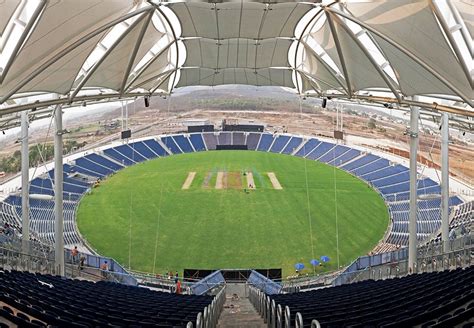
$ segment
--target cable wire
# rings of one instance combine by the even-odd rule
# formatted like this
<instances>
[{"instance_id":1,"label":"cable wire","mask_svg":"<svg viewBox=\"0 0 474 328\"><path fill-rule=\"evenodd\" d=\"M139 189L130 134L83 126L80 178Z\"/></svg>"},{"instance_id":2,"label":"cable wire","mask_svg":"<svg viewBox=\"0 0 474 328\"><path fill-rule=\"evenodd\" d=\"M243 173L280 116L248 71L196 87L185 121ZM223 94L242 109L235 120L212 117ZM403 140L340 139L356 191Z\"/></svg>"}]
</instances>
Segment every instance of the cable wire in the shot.
<instances>
[{"instance_id":1,"label":"cable wire","mask_svg":"<svg viewBox=\"0 0 474 328\"><path fill-rule=\"evenodd\" d=\"M304 163L305 179L306 189L307 203L308 215L308 219L310 238L311 251L312 255L312 259L314 259L314 245L313 241L312 222L311 209L310 202L309 187L308 180L307 165L307 161L308 161L305 157ZM302 115L302 105L301 94L299 98L300 115ZM303 148L304 154L304 158L306 155L306 150L303 144L304 150Z\"/></svg>"},{"instance_id":2,"label":"cable wire","mask_svg":"<svg viewBox=\"0 0 474 328\"><path fill-rule=\"evenodd\" d=\"M157 251L158 247L159 233L159 227L161 215L161 208L163 192L163 185L161 186L159 203L157 219L157 224L155 240L154 258L153 267L153 274L155 274L156 262Z\"/></svg>"}]
</instances>

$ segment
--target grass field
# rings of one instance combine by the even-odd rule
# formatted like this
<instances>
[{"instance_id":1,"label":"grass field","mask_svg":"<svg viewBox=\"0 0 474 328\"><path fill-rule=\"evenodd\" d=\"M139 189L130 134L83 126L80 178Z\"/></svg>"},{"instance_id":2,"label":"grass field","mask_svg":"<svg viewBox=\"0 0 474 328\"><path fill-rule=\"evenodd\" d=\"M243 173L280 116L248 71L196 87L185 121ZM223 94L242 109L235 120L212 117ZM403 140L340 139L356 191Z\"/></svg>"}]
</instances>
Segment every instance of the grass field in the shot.
<instances>
[{"instance_id":1,"label":"grass field","mask_svg":"<svg viewBox=\"0 0 474 328\"><path fill-rule=\"evenodd\" d=\"M302 272L313 272L309 260L326 254L332 260L316 271L331 270L337 267L336 228L338 232L340 265L349 264L353 259L370 251L382 237L388 225L388 213L382 198L364 183L345 172L324 164L286 155L249 151L214 151L178 155L149 161L127 168L104 181L81 201L78 213L78 225L81 233L99 253L114 258L125 266L140 271L159 273L169 270L235 268L282 268L284 276L294 273L294 263L303 262L307 268ZM218 172L253 172L256 190L244 192L247 182L242 174L242 188L215 189L216 177ZM266 172L274 172L283 188L275 191ZM189 172L197 172L188 190L181 190ZM337 228L336 223L336 195L337 199ZM335 190L334 175L336 178L337 194Z\"/></svg>"}]
</instances>

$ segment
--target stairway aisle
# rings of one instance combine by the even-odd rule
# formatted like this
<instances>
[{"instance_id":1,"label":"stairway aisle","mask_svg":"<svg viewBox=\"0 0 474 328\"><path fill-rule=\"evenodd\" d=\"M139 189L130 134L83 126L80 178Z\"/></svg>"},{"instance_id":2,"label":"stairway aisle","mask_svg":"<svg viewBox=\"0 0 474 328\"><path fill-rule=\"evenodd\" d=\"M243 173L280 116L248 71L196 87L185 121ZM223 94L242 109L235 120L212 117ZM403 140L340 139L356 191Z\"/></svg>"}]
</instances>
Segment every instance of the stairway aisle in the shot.
<instances>
[{"instance_id":1,"label":"stairway aisle","mask_svg":"<svg viewBox=\"0 0 474 328\"><path fill-rule=\"evenodd\" d=\"M217 327L222 328L265 328L266 326L263 320L254 308L245 294L245 284L227 284L226 291L226 299L223 310L218 321Z\"/></svg>"}]
</instances>

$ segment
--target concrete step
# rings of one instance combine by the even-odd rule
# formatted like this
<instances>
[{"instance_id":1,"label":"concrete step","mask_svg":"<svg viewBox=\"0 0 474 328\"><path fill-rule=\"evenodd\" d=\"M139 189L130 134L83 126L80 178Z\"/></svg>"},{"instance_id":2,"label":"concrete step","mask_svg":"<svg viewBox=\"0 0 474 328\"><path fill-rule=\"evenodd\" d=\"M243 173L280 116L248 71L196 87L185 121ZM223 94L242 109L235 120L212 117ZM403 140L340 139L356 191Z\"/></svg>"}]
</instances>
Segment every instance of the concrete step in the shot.
<instances>
[{"instance_id":1,"label":"concrete step","mask_svg":"<svg viewBox=\"0 0 474 328\"><path fill-rule=\"evenodd\" d=\"M266 326L263 320L253 307L245 293L245 288L242 284L241 290L238 286L228 286L226 293L226 299L223 310L218 321L217 327L222 328L265 328Z\"/></svg>"}]
</instances>

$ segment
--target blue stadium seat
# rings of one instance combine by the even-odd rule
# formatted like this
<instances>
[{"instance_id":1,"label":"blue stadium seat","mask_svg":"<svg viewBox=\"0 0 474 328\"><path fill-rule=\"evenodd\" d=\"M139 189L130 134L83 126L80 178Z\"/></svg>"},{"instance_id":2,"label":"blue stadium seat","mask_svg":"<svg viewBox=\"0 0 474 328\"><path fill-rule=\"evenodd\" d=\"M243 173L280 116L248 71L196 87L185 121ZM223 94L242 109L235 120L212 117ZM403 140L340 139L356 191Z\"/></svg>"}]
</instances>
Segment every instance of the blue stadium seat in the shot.
<instances>
[{"instance_id":1,"label":"blue stadium seat","mask_svg":"<svg viewBox=\"0 0 474 328\"><path fill-rule=\"evenodd\" d=\"M270 134L267 133L263 133L261 136L260 142L257 149L259 151L268 151L274 139L274 136Z\"/></svg>"},{"instance_id":2,"label":"blue stadium seat","mask_svg":"<svg viewBox=\"0 0 474 328\"><path fill-rule=\"evenodd\" d=\"M92 171L81 166L76 165L72 165L74 166L71 166L71 172L80 173L88 176L94 178L105 178L106 175L98 172Z\"/></svg>"},{"instance_id":3,"label":"blue stadium seat","mask_svg":"<svg viewBox=\"0 0 474 328\"><path fill-rule=\"evenodd\" d=\"M161 139L164 145L174 154L179 154L183 153L183 152L176 143L172 137L168 136L166 137L162 137Z\"/></svg>"},{"instance_id":4,"label":"blue stadium seat","mask_svg":"<svg viewBox=\"0 0 474 328\"><path fill-rule=\"evenodd\" d=\"M144 143L159 156L161 157L168 156L168 154L164 148L154 139L147 139L149 140L144 140L143 143Z\"/></svg>"},{"instance_id":5,"label":"blue stadium seat","mask_svg":"<svg viewBox=\"0 0 474 328\"><path fill-rule=\"evenodd\" d=\"M285 135L280 135L278 136L277 136L271 147L269 151L272 152L276 153L280 153L289 141L290 139L290 137Z\"/></svg>"},{"instance_id":6,"label":"blue stadium seat","mask_svg":"<svg viewBox=\"0 0 474 328\"><path fill-rule=\"evenodd\" d=\"M183 152L187 153L194 152L194 149L193 149L191 144L187 137L186 137L182 135L177 135L172 137L177 145L178 145Z\"/></svg>"},{"instance_id":7,"label":"blue stadium seat","mask_svg":"<svg viewBox=\"0 0 474 328\"><path fill-rule=\"evenodd\" d=\"M371 182L372 185L377 187L380 188L386 186L397 184L409 181L410 177L408 176L410 176L408 171L406 171L384 178L380 178Z\"/></svg>"},{"instance_id":8,"label":"blue stadium seat","mask_svg":"<svg viewBox=\"0 0 474 328\"><path fill-rule=\"evenodd\" d=\"M124 156L130 159L134 162L139 163L137 162L142 162L146 160L147 159L143 156L132 147L134 145L123 144L125 145L121 145L114 148L116 151L120 153Z\"/></svg>"},{"instance_id":9,"label":"blue stadium seat","mask_svg":"<svg viewBox=\"0 0 474 328\"><path fill-rule=\"evenodd\" d=\"M402 172L408 171L408 168L405 167L401 165L397 164L397 165L387 167L383 169L373 172L368 173L363 176L364 180L369 181L373 181L381 178L385 178Z\"/></svg>"},{"instance_id":10,"label":"blue stadium seat","mask_svg":"<svg viewBox=\"0 0 474 328\"><path fill-rule=\"evenodd\" d=\"M313 160L316 160L330 151L337 145L334 144L325 142L321 142L306 158Z\"/></svg>"},{"instance_id":11,"label":"blue stadium seat","mask_svg":"<svg viewBox=\"0 0 474 328\"><path fill-rule=\"evenodd\" d=\"M206 149L203 138L201 133L195 133L190 135L190 140L193 146L196 151L205 151Z\"/></svg>"},{"instance_id":12,"label":"blue stadium seat","mask_svg":"<svg viewBox=\"0 0 474 328\"><path fill-rule=\"evenodd\" d=\"M354 149L350 149L350 150L339 157L335 160L331 161L328 162L329 165L334 165L338 167L339 167L352 160L359 156L360 156L361 152L358 150Z\"/></svg>"},{"instance_id":13,"label":"blue stadium seat","mask_svg":"<svg viewBox=\"0 0 474 328\"><path fill-rule=\"evenodd\" d=\"M319 158L318 161L326 163L331 162L340 163L342 162L338 162L338 158L342 155L346 153L351 148L344 146L340 145L336 145L336 147L332 148L332 150L327 153Z\"/></svg>"},{"instance_id":14,"label":"blue stadium seat","mask_svg":"<svg viewBox=\"0 0 474 328\"><path fill-rule=\"evenodd\" d=\"M135 162L130 159L114 149L115 148L104 149L104 154L112 158L120 163L125 166L129 166L135 164Z\"/></svg>"},{"instance_id":15,"label":"blue stadium seat","mask_svg":"<svg viewBox=\"0 0 474 328\"><path fill-rule=\"evenodd\" d=\"M304 157L305 157L313 151L315 147L316 147L321 143L319 140L315 139L309 139L295 154L295 156Z\"/></svg>"},{"instance_id":16,"label":"blue stadium seat","mask_svg":"<svg viewBox=\"0 0 474 328\"><path fill-rule=\"evenodd\" d=\"M159 156L149 148L144 142L140 141L128 145L133 149L145 158L148 159L153 159Z\"/></svg>"},{"instance_id":17,"label":"blue stadium seat","mask_svg":"<svg viewBox=\"0 0 474 328\"><path fill-rule=\"evenodd\" d=\"M282 151L281 153L290 155L291 154L296 150L301 143L303 139L299 137L292 137L291 139Z\"/></svg>"},{"instance_id":18,"label":"blue stadium seat","mask_svg":"<svg viewBox=\"0 0 474 328\"><path fill-rule=\"evenodd\" d=\"M82 157L84 158L77 158L75 161L75 165L76 167L80 167L92 172L98 173L104 176L111 175L114 171L111 170L87 159L88 158Z\"/></svg>"},{"instance_id":19,"label":"blue stadium seat","mask_svg":"<svg viewBox=\"0 0 474 328\"><path fill-rule=\"evenodd\" d=\"M342 166L341 168L346 171L350 172L356 169L372 162L378 159L379 159L379 157L375 155L371 154L366 154L366 155L353 161Z\"/></svg>"},{"instance_id":20,"label":"blue stadium seat","mask_svg":"<svg viewBox=\"0 0 474 328\"><path fill-rule=\"evenodd\" d=\"M354 174L358 176L362 176L368 173L377 171L384 168L389 167L390 163L388 160L381 158L378 159L370 163L356 169L352 170L352 174Z\"/></svg>"},{"instance_id":21,"label":"blue stadium seat","mask_svg":"<svg viewBox=\"0 0 474 328\"><path fill-rule=\"evenodd\" d=\"M85 158L89 159L89 160L101 165L115 172L123 168L123 166L116 163L104 157L94 153L85 156Z\"/></svg>"}]
</instances>

